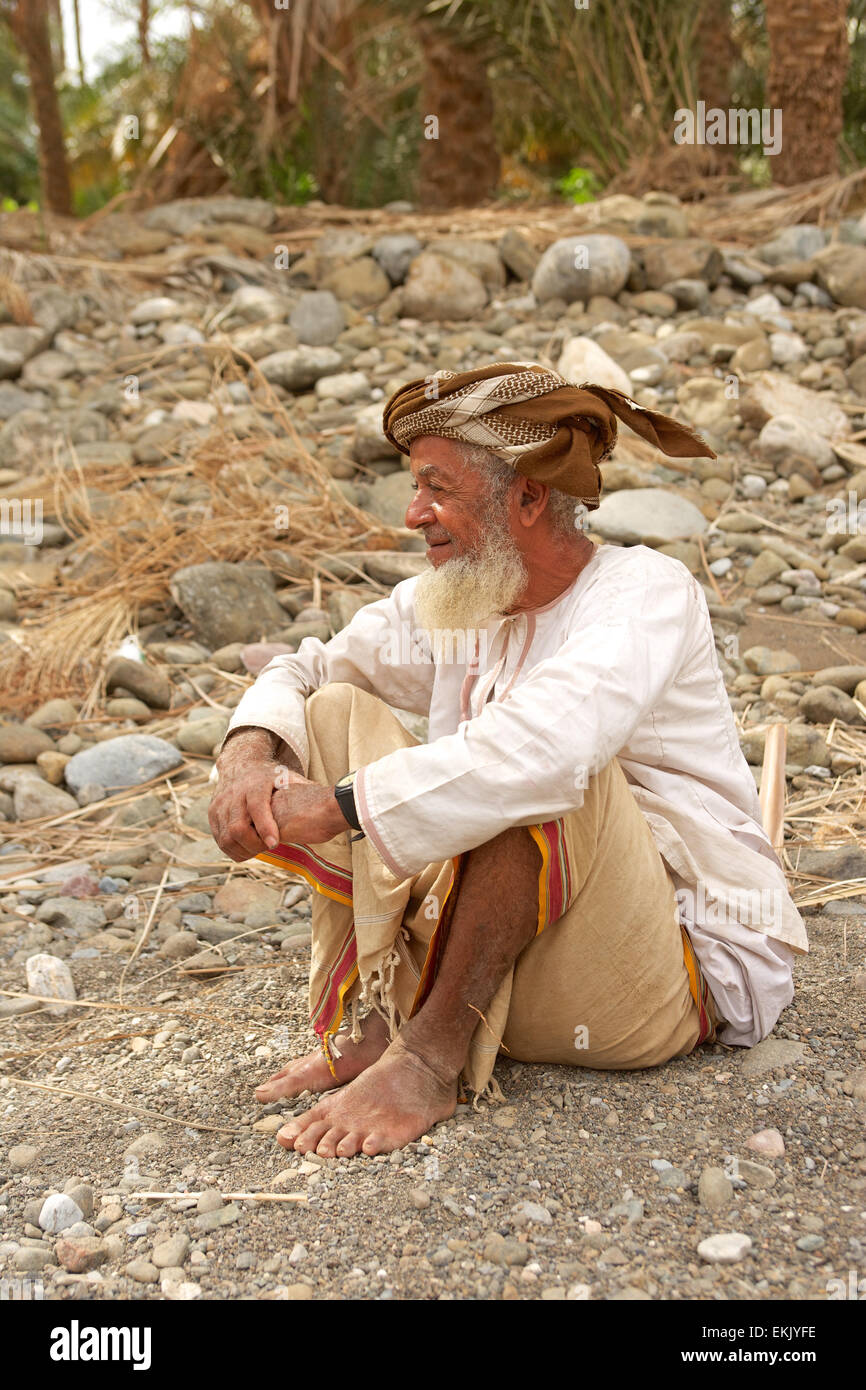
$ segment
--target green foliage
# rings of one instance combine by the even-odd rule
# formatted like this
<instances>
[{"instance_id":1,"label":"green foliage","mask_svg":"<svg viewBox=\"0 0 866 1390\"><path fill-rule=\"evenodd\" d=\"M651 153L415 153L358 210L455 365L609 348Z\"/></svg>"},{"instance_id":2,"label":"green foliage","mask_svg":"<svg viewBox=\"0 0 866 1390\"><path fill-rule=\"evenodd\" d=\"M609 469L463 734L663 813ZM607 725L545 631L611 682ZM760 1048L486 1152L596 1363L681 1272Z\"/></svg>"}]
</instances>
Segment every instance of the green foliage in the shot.
<instances>
[{"instance_id":1,"label":"green foliage","mask_svg":"<svg viewBox=\"0 0 866 1390\"><path fill-rule=\"evenodd\" d=\"M567 175L557 181L556 188L563 196L576 204L589 202L594 200L602 189L600 183L593 171L583 168L574 167L569 170Z\"/></svg>"}]
</instances>

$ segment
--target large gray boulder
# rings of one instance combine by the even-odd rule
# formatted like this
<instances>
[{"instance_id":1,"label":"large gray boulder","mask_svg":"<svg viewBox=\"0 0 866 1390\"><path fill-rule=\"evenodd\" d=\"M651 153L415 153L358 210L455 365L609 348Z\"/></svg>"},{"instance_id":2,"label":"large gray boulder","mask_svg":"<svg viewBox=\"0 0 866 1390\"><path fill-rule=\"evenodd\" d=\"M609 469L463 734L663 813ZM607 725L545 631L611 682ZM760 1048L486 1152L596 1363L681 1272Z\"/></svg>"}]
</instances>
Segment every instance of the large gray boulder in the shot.
<instances>
[{"instance_id":1,"label":"large gray boulder","mask_svg":"<svg viewBox=\"0 0 866 1390\"><path fill-rule=\"evenodd\" d=\"M658 545L699 536L708 529L708 522L698 508L686 498L662 488L640 488L619 492L603 497L598 509L591 516L591 529L608 540L631 544Z\"/></svg>"},{"instance_id":2,"label":"large gray boulder","mask_svg":"<svg viewBox=\"0 0 866 1390\"><path fill-rule=\"evenodd\" d=\"M554 242L542 255L532 279L532 290L539 303L556 297L569 302L588 299L596 295L614 297L624 288L630 272L631 258L628 246L618 237L599 234L562 238Z\"/></svg>"},{"instance_id":3,"label":"large gray boulder","mask_svg":"<svg viewBox=\"0 0 866 1390\"><path fill-rule=\"evenodd\" d=\"M273 576L261 566L223 562L206 562L177 570L170 581L170 590L175 602L194 627L196 636L213 650L235 642L253 642L286 625L286 613L275 597Z\"/></svg>"},{"instance_id":4,"label":"large gray boulder","mask_svg":"<svg viewBox=\"0 0 866 1390\"><path fill-rule=\"evenodd\" d=\"M99 786L109 795L150 780L181 765L183 759L177 748L159 737L145 734L129 734L105 741L72 756L64 769L64 776L68 786L77 794L86 786Z\"/></svg>"},{"instance_id":5,"label":"large gray boulder","mask_svg":"<svg viewBox=\"0 0 866 1390\"><path fill-rule=\"evenodd\" d=\"M450 257L424 252L413 261L403 290L402 308L404 315L426 321L445 320L464 320L472 317L486 306L488 294L480 278Z\"/></svg>"},{"instance_id":6,"label":"large gray boulder","mask_svg":"<svg viewBox=\"0 0 866 1390\"><path fill-rule=\"evenodd\" d=\"M338 300L329 290L303 292L291 313L289 322L292 329L301 343L317 346L330 346L345 329L345 316Z\"/></svg>"}]
</instances>

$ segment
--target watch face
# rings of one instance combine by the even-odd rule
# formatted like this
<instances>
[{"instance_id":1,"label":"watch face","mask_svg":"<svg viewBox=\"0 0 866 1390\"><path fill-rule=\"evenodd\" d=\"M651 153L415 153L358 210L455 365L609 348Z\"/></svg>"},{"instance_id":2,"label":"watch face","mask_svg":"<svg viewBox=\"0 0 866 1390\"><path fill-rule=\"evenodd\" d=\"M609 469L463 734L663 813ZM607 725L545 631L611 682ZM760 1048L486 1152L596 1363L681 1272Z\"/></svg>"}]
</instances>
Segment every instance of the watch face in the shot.
<instances>
[{"instance_id":1,"label":"watch face","mask_svg":"<svg viewBox=\"0 0 866 1390\"><path fill-rule=\"evenodd\" d=\"M352 786L355 778L355 773L349 773L342 777L335 783L335 787L340 788L347 788Z\"/></svg>"}]
</instances>

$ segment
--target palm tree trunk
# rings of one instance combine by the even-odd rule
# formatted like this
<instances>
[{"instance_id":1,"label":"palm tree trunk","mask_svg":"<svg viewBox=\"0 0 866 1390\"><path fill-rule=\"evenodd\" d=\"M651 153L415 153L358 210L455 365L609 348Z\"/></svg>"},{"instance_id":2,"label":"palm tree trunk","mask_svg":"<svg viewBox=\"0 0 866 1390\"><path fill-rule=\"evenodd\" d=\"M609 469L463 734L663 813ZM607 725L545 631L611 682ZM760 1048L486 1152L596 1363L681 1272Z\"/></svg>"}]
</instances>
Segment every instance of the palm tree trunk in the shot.
<instances>
[{"instance_id":1,"label":"palm tree trunk","mask_svg":"<svg viewBox=\"0 0 866 1390\"><path fill-rule=\"evenodd\" d=\"M423 51L425 66L421 89L421 112L423 124L419 165L418 199L421 204L432 207L453 207L473 205L493 194L499 185L501 161L495 138L493 97L484 58L452 41L446 33L418 25L415 30Z\"/></svg>"},{"instance_id":2,"label":"palm tree trunk","mask_svg":"<svg viewBox=\"0 0 866 1390\"><path fill-rule=\"evenodd\" d=\"M148 33L149 29L150 7L149 0L140 0L138 24L139 43L142 63L144 67L150 66L151 60Z\"/></svg>"},{"instance_id":3,"label":"palm tree trunk","mask_svg":"<svg viewBox=\"0 0 866 1390\"><path fill-rule=\"evenodd\" d=\"M50 38L48 0L19 0L10 16L12 31L26 59L33 112L39 131L39 161L44 205L49 211L63 215L72 215L71 194L62 123L55 81Z\"/></svg>"},{"instance_id":4,"label":"palm tree trunk","mask_svg":"<svg viewBox=\"0 0 866 1390\"><path fill-rule=\"evenodd\" d=\"M79 82L82 87L86 83L82 45L81 26L79 0L73 0L73 11L78 73L79 73Z\"/></svg>"},{"instance_id":5,"label":"palm tree trunk","mask_svg":"<svg viewBox=\"0 0 866 1390\"><path fill-rule=\"evenodd\" d=\"M770 108L782 110L782 150L770 160L774 181L785 186L839 171L839 142L843 121L842 96L848 61L848 47L846 29L847 0L766 0L765 11L770 53L768 96Z\"/></svg>"}]
</instances>

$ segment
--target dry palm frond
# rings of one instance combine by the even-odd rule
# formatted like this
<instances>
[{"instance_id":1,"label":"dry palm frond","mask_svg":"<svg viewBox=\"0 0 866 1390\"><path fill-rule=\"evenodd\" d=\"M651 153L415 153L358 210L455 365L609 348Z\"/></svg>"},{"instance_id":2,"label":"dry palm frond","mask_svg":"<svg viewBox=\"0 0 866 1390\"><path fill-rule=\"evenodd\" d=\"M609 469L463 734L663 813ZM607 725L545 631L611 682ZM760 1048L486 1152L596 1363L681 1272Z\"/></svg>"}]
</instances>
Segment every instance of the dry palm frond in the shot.
<instances>
[{"instance_id":1,"label":"dry palm frond","mask_svg":"<svg viewBox=\"0 0 866 1390\"><path fill-rule=\"evenodd\" d=\"M69 570L55 587L19 587L18 600L23 616L20 628L0 651L0 674L7 708L20 709L56 695L91 700L108 655L126 635L136 630L141 609L168 602L170 578L178 568L213 560L260 563L268 551L281 551L292 557L280 573L284 584L308 583L319 567L329 583L321 556L363 543L365 549L393 547L395 531L349 503L302 441L289 415L251 359L244 359L258 382L261 427L241 438L232 429L232 415L224 414L207 436L195 444L180 465L176 459L144 473L122 466L103 467L84 464L64 468L61 459L31 491L75 538ZM154 490L154 485L182 475L206 485L207 500L171 510ZM232 359L239 355L227 343L207 345L216 360L215 388L226 375L240 375ZM97 516L91 513L85 489L98 487L106 504Z\"/></svg>"}]
</instances>

